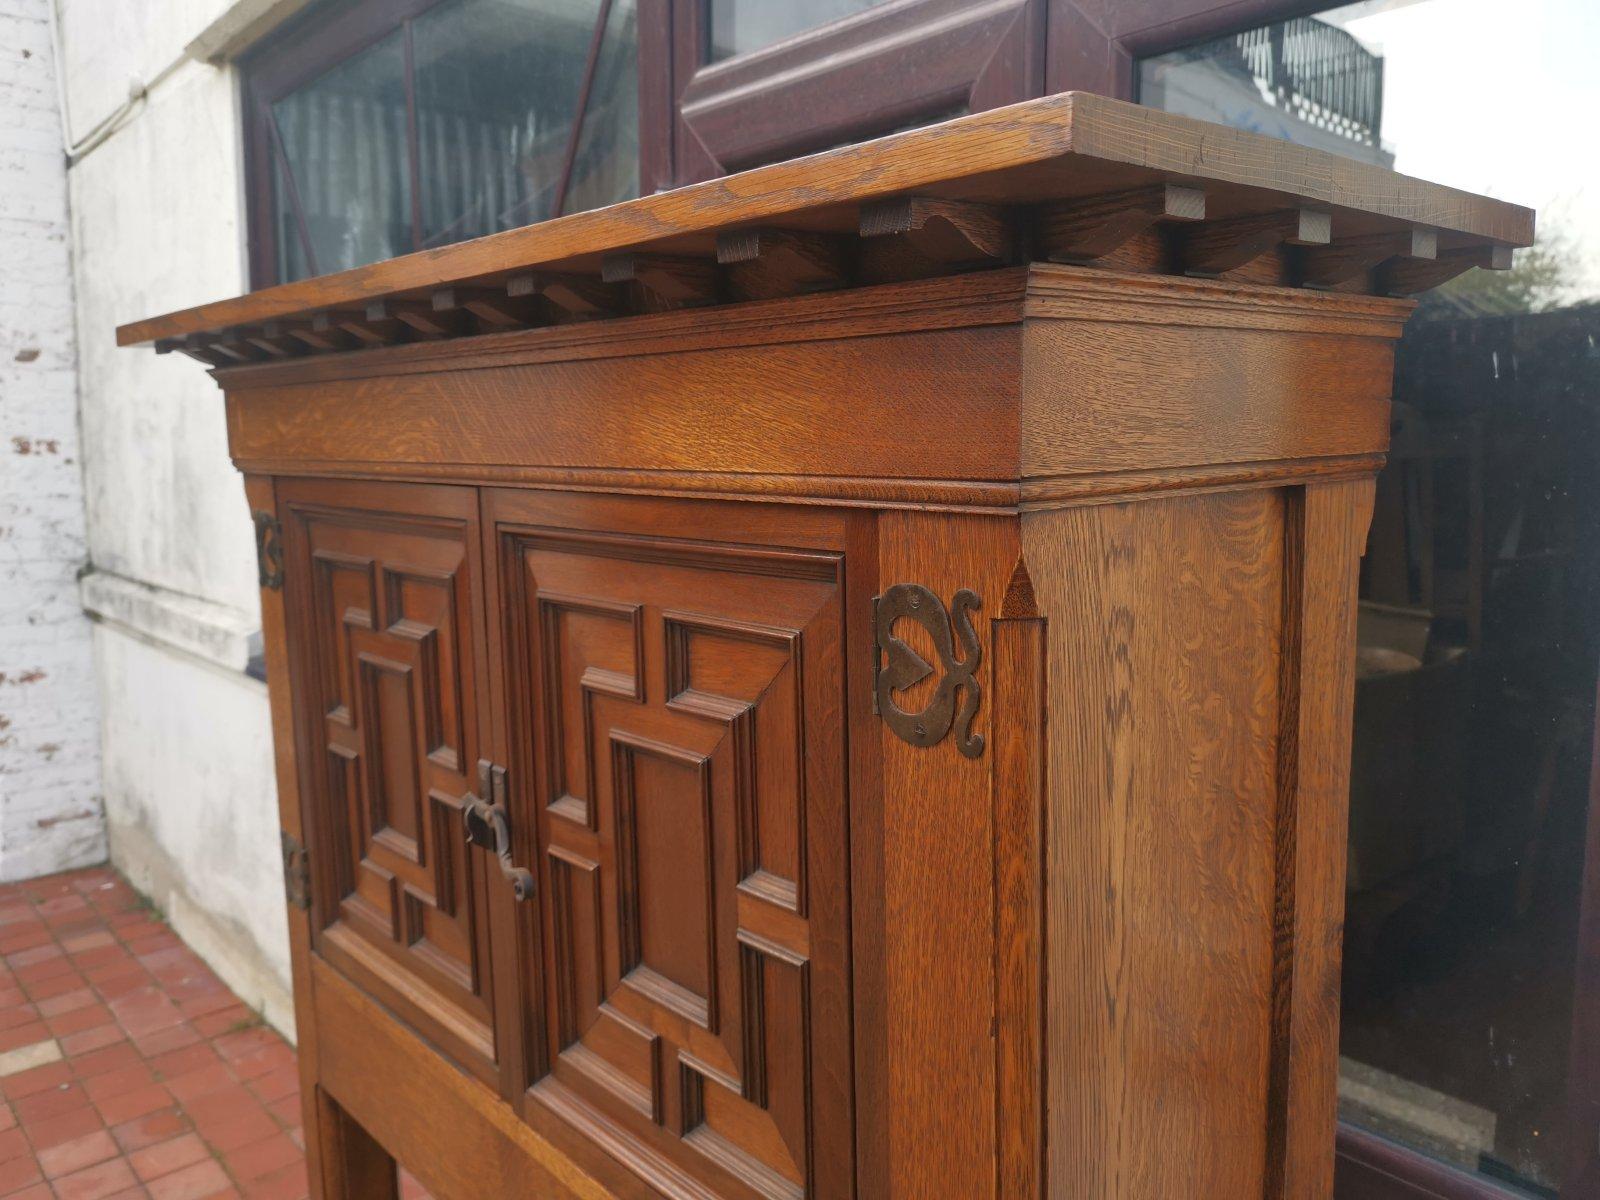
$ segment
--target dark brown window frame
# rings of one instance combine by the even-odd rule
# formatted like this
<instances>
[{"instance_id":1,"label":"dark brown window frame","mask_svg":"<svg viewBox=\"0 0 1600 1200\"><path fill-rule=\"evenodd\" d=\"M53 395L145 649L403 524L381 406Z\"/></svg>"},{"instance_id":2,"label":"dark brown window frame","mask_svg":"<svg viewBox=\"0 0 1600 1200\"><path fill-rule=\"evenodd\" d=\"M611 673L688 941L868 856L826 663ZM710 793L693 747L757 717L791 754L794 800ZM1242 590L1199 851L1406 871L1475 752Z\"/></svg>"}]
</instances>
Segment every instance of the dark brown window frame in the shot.
<instances>
[{"instance_id":1,"label":"dark brown window frame","mask_svg":"<svg viewBox=\"0 0 1600 1200\"><path fill-rule=\"evenodd\" d=\"M705 0L673 0L673 63L677 183L684 184L966 112L998 107L1043 94L1047 0L902 0L866 10L756 51L710 62Z\"/></svg>"}]
</instances>

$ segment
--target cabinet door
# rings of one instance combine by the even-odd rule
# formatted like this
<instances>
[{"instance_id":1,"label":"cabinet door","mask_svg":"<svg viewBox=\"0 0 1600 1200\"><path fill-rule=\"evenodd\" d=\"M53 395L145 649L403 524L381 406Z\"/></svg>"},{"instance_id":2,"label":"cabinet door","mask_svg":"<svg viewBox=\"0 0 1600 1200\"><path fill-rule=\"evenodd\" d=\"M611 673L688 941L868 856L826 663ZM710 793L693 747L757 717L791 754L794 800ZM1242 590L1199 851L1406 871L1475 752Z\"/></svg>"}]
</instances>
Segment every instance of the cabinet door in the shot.
<instances>
[{"instance_id":1,"label":"cabinet door","mask_svg":"<svg viewBox=\"0 0 1600 1200\"><path fill-rule=\"evenodd\" d=\"M446 487L289 481L279 485L304 794L312 875L314 950L469 1070L491 1080L497 1078L489 947L487 861L464 843L462 806L474 787L480 752L481 604L478 581L481 550L475 490Z\"/></svg>"},{"instance_id":2,"label":"cabinet door","mask_svg":"<svg viewBox=\"0 0 1600 1200\"><path fill-rule=\"evenodd\" d=\"M539 913L528 940L529 1120L559 1118L670 1196L843 1197L852 1194L842 554L833 549L790 548L803 521L765 532L763 516L732 506L498 492L490 500L500 601L514 808L531 833L525 851L538 878Z\"/></svg>"}]
</instances>

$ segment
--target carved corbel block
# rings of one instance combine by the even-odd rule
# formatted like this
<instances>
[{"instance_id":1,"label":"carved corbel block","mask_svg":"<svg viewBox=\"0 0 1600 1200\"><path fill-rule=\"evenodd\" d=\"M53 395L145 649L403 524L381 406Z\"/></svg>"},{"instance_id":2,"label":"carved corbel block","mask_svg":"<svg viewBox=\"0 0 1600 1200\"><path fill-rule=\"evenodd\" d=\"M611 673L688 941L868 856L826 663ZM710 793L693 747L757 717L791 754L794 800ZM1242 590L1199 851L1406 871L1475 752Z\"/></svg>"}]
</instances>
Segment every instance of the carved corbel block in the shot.
<instances>
[{"instance_id":1,"label":"carved corbel block","mask_svg":"<svg viewBox=\"0 0 1600 1200\"><path fill-rule=\"evenodd\" d=\"M368 303L366 310L367 321L397 320L423 339L437 339L458 336L467 331L469 322L467 313L460 309L437 311L432 304L406 300L383 299Z\"/></svg>"},{"instance_id":2,"label":"carved corbel block","mask_svg":"<svg viewBox=\"0 0 1600 1200\"><path fill-rule=\"evenodd\" d=\"M213 351L193 334L186 337L159 339L155 342L156 354L179 352L208 366L215 367L228 365L229 360Z\"/></svg>"},{"instance_id":3,"label":"carved corbel block","mask_svg":"<svg viewBox=\"0 0 1600 1200\"><path fill-rule=\"evenodd\" d=\"M1184 271L1189 275L1214 276L1243 266L1285 244L1301 246L1326 245L1331 239L1331 215L1302 207L1202 222L1190 228L1183 238L1181 251Z\"/></svg>"},{"instance_id":4,"label":"carved corbel block","mask_svg":"<svg viewBox=\"0 0 1600 1200\"><path fill-rule=\"evenodd\" d=\"M454 286L435 291L430 298L435 312L445 314L464 311L477 318L484 332L513 330L548 323L548 317L535 297L513 297L496 289Z\"/></svg>"},{"instance_id":5,"label":"carved corbel block","mask_svg":"<svg viewBox=\"0 0 1600 1200\"><path fill-rule=\"evenodd\" d=\"M573 319L593 319L627 312L626 296L619 286L584 276L562 273L525 273L508 278L506 289L508 296L514 298L541 296L556 309Z\"/></svg>"},{"instance_id":6,"label":"carved corbel block","mask_svg":"<svg viewBox=\"0 0 1600 1200\"><path fill-rule=\"evenodd\" d=\"M859 234L865 240L897 237L918 256L942 268L1009 261L1014 241L1003 210L997 206L933 197L903 197L862 206L859 218Z\"/></svg>"},{"instance_id":7,"label":"carved corbel block","mask_svg":"<svg viewBox=\"0 0 1600 1200\"><path fill-rule=\"evenodd\" d=\"M257 329L245 333L246 340L272 358L291 358L303 355L307 348L304 343L291 336L288 328L284 322L275 320L264 323Z\"/></svg>"},{"instance_id":8,"label":"carved corbel block","mask_svg":"<svg viewBox=\"0 0 1600 1200\"><path fill-rule=\"evenodd\" d=\"M312 350L318 352L330 352L354 348L357 343L355 338L330 319L318 320L326 314L319 314L308 321L292 321L284 323L285 332Z\"/></svg>"},{"instance_id":9,"label":"carved corbel block","mask_svg":"<svg viewBox=\"0 0 1600 1200\"><path fill-rule=\"evenodd\" d=\"M773 298L844 287L849 281L850 269L847 243L838 237L816 232L758 228L723 231L717 235L717 262L729 268L730 289L744 298Z\"/></svg>"},{"instance_id":10,"label":"carved corbel block","mask_svg":"<svg viewBox=\"0 0 1600 1200\"><path fill-rule=\"evenodd\" d=\"M602 263L602 281L609 284L634 283L641 292L643 305L653 311L667 310L709 304L716 301L718 294L716 265L712 261L681 256L634 252L606 255Z\"/></svg>"},{"instance_id":11,"label":"carved corbel block","mask_svg":"<svg viewBox=\"0 0 1600 1200\"><path fill-rule=\"evenodd\" d=\"M408 328L393 316L385 315L370 316L372 309L370 308L354 312L329 312L316 314L312 320L313 332L323 333L339 330L347 334L362 346L368 347L389 345L408 340Z\"/></svg>"},{"instance_id":12,"label":"carved corbel block","mask_svg":"<svg viewBox=\"0 0 1600 1200\"><path fill-rule=\"evenodd\" d=\"M1408 296L1429 290L1475 267L1490 270L1510 270L1513 264L1512 248L1507 246L1487 244L1440 251L1434 259L1401 259L1386 264L1379 272L1378 292L1385 295Z\"/></svg>"},{"instance_id":13,"label":"carved corbel block","mask_svg":"<svg viewBox=\"0 0 1600 1200\"><path fill-rule=\"evenodd\" d=\"M1433 229L1416 228L1408 231L1378 233L1338 239L1325 246L1306 247L1301 253L1297 275L1300 285L1313 288L1330 288L1361 276L1380 264L1394 258L1432 260L1437 256L1437 235Z\"/></svg>"},{"instance_id":14,"label":"carved corbel block","mask_svg":"<svg viewBox=\"0 0 1600 1200\"><path fill-rule=\"evenodd\" d=\"M207 346L212 352L221 356L230 364L261 361L270 357L269 353L246 338L243 331L238 329L228 329L205 336Z\"/></svg>"},{"instance_id":15,"label":"carved corbel block","mask_svg":"<svg viewBox=\"0 0 1600 1200\"><path fill-rule=\"evenodd\" d=\"M1173 184L1164 184L1043 206L1039 213L1037 227L1039 249L1052 262L1086 263L1105 256L1158 223L1201 221L1205 215L1205 195L1200 189Z\"/></svg>"}]
</instances>

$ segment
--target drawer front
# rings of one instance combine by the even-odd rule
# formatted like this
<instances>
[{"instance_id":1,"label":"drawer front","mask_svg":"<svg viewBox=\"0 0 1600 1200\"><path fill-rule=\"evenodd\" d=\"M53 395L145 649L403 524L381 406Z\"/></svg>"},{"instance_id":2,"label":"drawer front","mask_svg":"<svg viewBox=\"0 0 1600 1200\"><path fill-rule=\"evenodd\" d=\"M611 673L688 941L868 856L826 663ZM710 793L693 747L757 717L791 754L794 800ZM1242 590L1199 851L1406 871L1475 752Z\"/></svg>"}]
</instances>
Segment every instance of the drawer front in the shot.
<instances>
[{"instance_id":1,"label":"drawer front","mask_svg":"<svg viewBox=\"0 0 1600 1200\"><path fill-rule=\"evenodd\" d=\"M670 1196L787 1197L852 1195L842 555L699 539L666 502L608 511L652 514L651 530L562 528L539 520L560 515L558 502L522 496L499 504L524 516L495 526L516 804L536 844L526 848L539 879L540 912L528 952L530 1113L556 1116ZM751 517L741 531L759 537L759 519Z\"/></svg>"},{"instance_id":2,"label":"drawer front","mask_svg":"<svg viewBox=\"0 0 1600 1200\"><path fill-rule=\"evenodd\" d=\"M313 878L315 950L464 1066L487 1079L496 1078L485 861L463 841L462 805L473 787L480 747L481 625L477 496L470 488L287 481L279 486L302 753L300 759Z\"/></svg>"}]
</instances>

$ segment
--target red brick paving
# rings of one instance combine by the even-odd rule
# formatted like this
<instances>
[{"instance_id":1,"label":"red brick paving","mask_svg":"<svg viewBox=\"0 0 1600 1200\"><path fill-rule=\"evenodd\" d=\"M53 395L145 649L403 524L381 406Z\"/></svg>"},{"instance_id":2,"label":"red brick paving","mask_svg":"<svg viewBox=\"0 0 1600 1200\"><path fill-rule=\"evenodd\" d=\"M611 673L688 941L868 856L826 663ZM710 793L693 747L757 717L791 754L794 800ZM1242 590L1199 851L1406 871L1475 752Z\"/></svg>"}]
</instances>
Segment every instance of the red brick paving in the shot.
<instances>
[{"instance_id":1,"label":"red brick paving","mask_svg":"<svg viewBox=\"0 0 1600 1200\"><path fill-rule=\"evenodd\" d=\"M4 1200L307 1200L298 1078L293 1049L234 996L113 870L102 867L0 886L0 1073L0 1118L0 1197ZM426 1194L407 1177L402 1191L407 1200L426 1200Z\"/></svg>"}]
</instances>

